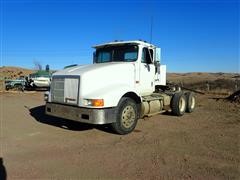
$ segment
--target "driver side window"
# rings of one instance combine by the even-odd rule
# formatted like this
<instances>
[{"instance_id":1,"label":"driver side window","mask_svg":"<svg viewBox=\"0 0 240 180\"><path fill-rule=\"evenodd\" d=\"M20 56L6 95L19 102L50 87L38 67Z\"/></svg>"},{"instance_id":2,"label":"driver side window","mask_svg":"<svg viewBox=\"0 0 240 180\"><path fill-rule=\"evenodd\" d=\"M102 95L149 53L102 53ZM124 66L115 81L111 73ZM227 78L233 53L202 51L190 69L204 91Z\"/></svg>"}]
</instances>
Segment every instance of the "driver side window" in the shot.
<instances>
[{"instance_id":1,"label":"driver side window","mask_svg":"<svg viewBox=\"0 0 240 180\"><path fill-rule=\"evenodd\" d=\"M144 48L143 48L142 57L141 61L142 63L151 64L152 62L153 54L153 50L152 49Z\"/></svg>"},{"instance_id":2,"label":"driver side window","mask_svg":"<svg viewBox=\"0 0 240 180\"><path fill-rule=\"evenodd\" d=\"M111 58L111 53L109 52L100 52L97 57L97 61L98 63L109 62Z\"/></svg>"}]
</instances>

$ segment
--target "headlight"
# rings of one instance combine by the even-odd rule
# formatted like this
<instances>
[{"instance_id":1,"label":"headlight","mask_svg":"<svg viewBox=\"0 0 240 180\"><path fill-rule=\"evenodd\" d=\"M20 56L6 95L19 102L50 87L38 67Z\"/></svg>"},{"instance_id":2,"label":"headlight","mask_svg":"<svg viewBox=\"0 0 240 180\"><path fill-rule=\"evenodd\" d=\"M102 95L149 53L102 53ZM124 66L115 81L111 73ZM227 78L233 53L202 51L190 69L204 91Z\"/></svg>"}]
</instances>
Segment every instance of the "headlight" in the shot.
<instances>
[{"instance_id":1,"label":"headlight","mask_svg":"<svg viewBox=\"0 0 240 180\"><path fill-rule=\"evenodd\" d=\"M48 101L49 93L49 91L48 91L44 93L44 100L47 101Z\"/></svg>"}]
</instances>

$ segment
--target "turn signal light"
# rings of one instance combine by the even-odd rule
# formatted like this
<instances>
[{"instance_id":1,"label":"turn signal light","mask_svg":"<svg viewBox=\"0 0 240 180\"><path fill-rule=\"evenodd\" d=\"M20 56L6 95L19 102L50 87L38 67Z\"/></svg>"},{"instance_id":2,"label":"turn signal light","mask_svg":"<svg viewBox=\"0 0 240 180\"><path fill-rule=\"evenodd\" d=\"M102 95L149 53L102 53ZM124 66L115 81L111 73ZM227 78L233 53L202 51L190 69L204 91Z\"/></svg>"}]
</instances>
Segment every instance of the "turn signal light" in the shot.
<instances>
[{"instance_id":1,"label":"turn signal light","mask_svg":"<svg viewBox=\"0 0 240 180\"><path fill-rule=\"evenodd\" d=\"M103 106L104 106L104 100L102 99L93 99L92 102L92 106L98 106L96 107Z\"/></svg>"}]
</instances>

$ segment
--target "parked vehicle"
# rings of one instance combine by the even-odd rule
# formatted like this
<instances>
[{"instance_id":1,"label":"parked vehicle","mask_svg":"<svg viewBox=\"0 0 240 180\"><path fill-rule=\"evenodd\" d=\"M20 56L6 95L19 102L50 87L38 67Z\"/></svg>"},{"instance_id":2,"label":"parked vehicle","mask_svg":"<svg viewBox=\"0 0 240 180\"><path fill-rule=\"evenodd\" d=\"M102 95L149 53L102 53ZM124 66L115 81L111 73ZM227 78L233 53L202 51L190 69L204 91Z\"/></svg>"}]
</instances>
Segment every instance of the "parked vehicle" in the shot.
<instances>
[{"instance_id":1,"label":"parked vehicle","mask_svg":"<svg viewBox=\"0 0 240 180\"><path fill-rule=\"evenodd\" d=\"M76 66L64 69L53 74L51 85L50 92L45 94L46 102L46 114L54 116L91 124L110 124L115 131L120 134L127 134L133 131L137 124L138 119L145 116L149 116L166 111L170 111L177 116L182 116L185 112L192 112L195 107L195 95L191 92L186 92L174 87L166 85L166 65L161 65L160 53L160 49L152 44L142 41L118 41L97 45L95 46L96 50L94 54L93 64L89 65Z\"/></svg>"},{"instance_id":2,"label":"parked vehicle","mask_svg":"<svg viewBox=\"0 0 240 180\"><path fill-rule=\"evenodd\" d=\"M17 79L9 79L5 80L5 88L6 90L15 89L22 90L23 92L25 85L26 81L24 77L21 77Z\"/></svg>"},{"instance_id":3,"label":"parked vehicle","mask_svg":"<svg viewBox=\"0 0 240 180\"><path fill-rule=\"evenodd\" d=\"M49 88L51 83L51 73L49 71L45 71L41 70L43 71L38 71L35 73L29 75L28 82L28 86L35 88Z\"/></svg>"}]
</instances>

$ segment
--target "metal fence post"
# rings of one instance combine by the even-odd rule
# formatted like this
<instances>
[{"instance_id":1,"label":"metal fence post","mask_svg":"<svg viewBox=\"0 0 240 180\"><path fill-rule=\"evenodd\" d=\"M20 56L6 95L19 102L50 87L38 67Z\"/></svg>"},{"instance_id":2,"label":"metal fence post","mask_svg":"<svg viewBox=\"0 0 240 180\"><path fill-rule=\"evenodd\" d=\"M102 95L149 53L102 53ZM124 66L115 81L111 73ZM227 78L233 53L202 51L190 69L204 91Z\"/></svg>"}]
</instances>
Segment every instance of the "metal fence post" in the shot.
<instances>
[{"instance_id":1,"label":"metal fence post","mask_svg":"<svg viewBox=\"0 0 240 180\"><path fill-rule=\"evenodd\" d=\"M209 82L207 80L206 83L206 87L208 93L210 89L210 87Z\"/></svg>"}]
</instances>

